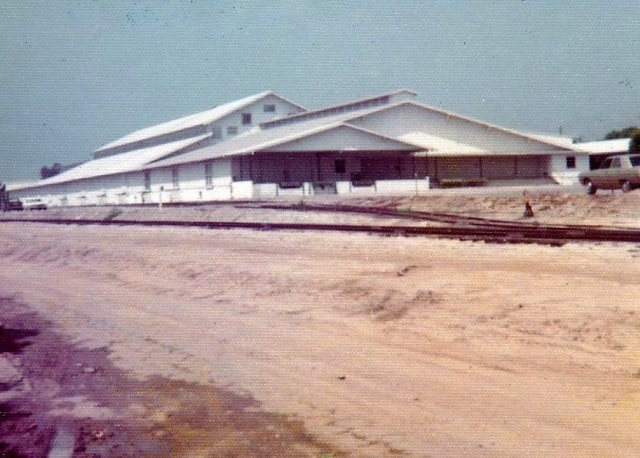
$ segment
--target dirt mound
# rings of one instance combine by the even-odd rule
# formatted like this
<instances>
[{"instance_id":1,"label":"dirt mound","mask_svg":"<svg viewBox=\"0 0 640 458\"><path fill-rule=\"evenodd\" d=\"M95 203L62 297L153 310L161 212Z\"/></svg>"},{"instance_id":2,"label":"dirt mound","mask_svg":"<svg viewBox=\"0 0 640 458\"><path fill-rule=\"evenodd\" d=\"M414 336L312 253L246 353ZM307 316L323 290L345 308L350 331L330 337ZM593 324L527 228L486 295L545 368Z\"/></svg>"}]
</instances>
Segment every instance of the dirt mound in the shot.
<instances>
[{"instance_id":1,"label":"dirt mound","mask_svg":"<svg viewBox=\"0 0 640 458\"><path fill-rule=\"evenodd\" d=\"M373 206L388 206L410 210L457 214L495 219L516 220L523 218L526 202L529 202L534 213L534 221L552 224L583 224L625 226L640 226L640 191L625 194L617 192L608 194L604 193L593 196L584 194L552 193L537 194L523 192L520 196L446 195L409 197L402 199L372 199L359 203Z\"/></svg>"}]
</instances>

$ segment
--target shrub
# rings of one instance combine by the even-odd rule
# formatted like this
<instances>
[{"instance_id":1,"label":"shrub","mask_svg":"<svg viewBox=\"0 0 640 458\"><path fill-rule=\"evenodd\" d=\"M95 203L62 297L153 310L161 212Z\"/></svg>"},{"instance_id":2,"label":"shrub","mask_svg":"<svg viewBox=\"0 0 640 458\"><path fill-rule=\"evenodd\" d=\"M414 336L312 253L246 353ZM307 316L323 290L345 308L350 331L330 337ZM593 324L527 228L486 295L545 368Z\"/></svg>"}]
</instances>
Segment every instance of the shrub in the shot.
<instances>
[{"instance_id":1,"label":"shrub","mask_svg":"<svg viewBox=\"0 0 640 458\"><path fill-rule=\"evenodd\" d=\"M110 221L114 219L124 212L122 211L124 210L117 208L112 208L110 212L104 217L104 221Z\"/></svg>"}]
</instances>

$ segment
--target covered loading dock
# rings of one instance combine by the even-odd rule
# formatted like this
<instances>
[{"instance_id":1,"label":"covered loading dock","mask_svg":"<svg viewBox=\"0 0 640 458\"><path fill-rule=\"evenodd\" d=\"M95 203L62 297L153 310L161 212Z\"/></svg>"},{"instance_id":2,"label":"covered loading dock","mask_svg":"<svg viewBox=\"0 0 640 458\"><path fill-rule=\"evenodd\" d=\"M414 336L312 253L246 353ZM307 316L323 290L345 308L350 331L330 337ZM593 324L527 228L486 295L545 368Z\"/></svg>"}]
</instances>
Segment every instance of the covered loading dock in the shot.
<instances>
[{"instance_id":1,"label":"covered loading dock","mask_svg":"<svg viewBox=\"0 0 640 458\"><path fill-rule=\"evenodd\" d=\"M450 180L480 180L494 182L521 180L554 180L563 184L575 183L579 171L588 170L588 155L571 145L515 131L417 103L413 91L403 90L311 112L269 91L225 104L208 111L137 131L97 150L95 159L57 176L16 190L16 195L43 198L51 205L76 205L154 203L166 199L180 202L260 198L277 195L281 192L308 194L316 193L379 192L405 193L423 190Z\"/></svg>"}]
</instances>

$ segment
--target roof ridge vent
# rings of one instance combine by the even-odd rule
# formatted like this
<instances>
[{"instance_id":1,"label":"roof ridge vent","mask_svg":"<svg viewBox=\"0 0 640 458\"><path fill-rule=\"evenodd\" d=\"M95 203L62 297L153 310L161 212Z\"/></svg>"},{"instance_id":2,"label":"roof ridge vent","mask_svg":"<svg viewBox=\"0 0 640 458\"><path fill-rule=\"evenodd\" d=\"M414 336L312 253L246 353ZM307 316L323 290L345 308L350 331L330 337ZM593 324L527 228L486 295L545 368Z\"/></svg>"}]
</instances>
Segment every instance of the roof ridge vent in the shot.
<instances>
[{"instance_id":1,"label":"roof ridge vent","mask_svg":"<svg viewBox=\"0 0 640 458\"><path fill-rule=\"evenodd\" d=\"M284 125L316 119L344 113L377 107L377 106L389 104L396 93L360 100L345 104L338 105L316 110L306 112L275 120L265 122L261 124L262 129L266 129L283 126Z\"/></svg>"}]
</instances>

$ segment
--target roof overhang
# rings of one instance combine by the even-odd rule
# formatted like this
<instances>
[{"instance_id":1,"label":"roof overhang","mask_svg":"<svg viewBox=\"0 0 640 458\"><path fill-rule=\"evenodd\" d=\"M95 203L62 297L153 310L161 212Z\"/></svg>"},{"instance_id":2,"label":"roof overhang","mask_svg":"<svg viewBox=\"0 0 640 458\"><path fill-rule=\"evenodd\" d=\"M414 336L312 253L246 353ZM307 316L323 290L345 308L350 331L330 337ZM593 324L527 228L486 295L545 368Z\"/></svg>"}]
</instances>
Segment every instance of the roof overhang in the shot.
<instances>
[{"instance_id":1,"label":"roof overhang","mask_svg":"<svg viewBox=\"0 0 640 458\"><path fill-rule=\"evenodd\" d=\"M392 150L409 154L421 150L418 146L376 133L366 129L339 122L331 124L312 127L298 126L298 130L283 127L254 132L249 132L227 141L204 147L198 150L146 165L143 169L149 169L174 166L182 164L202 162L217 159L250 155L258 153L271 153L276 154L293 152L302 154L330 150L337 151L347 154L362 151L387 151ZM346 142L331 148L318 148L312 144L321 137L329 138L339 132L347 132L353 134L352 139L366 139L378 145L374 148ZM327 142L321 142L324 146Z\"/></svg>"},{"instance_id":2,"label":"roof overhang","mask_svg":"<svg viewBox=\"0 0 640 458\"><path fill-rule=\"evenodd\" d=\"M120 154L92 160L54 176L31 184L19 189L33 188L72 182L82 180L132 172L139 170L148 163L174 154L185 148L195 145L211 136L210 133L186 139L136 150Z\"/></svg>"},{"instance_id":3,"label":"roof overhang","mask_svg":"<svg viewBox=\"0 0 640 458\"><path fill-rule=\"evenodd\" d=\"M271 91L268 91L223 104L208 110L179 118L159 124L137 130L103 146L94 151L94 154L100 155L106 151L126 145L136 143L141 141L166 135L200 126L206 126L235 112L251 104L258 102L266 97L273 96L302 110L306 111L305 108Z\"/></svg>"},{"instance_id":4,"label":"roof overhang","mask_svg":"<svg viewBox=\"0 0 640 458\"><path fill-rule=\"evenodd\" d=\"M465 151L457 152L428 150L430 151L422 151L414 154L417 157L447 158L480 157L493 158L498 157L539 156L570 155L586 155L587 153L572 150L558 151L537 151L515 152L483 152Z\"/></svg>"}]
</instances>

